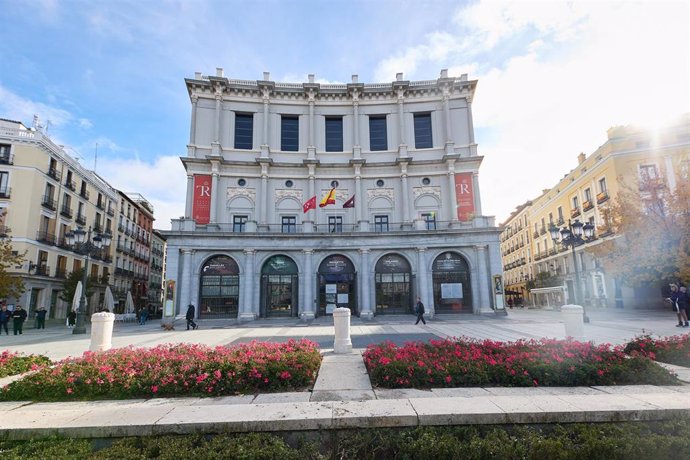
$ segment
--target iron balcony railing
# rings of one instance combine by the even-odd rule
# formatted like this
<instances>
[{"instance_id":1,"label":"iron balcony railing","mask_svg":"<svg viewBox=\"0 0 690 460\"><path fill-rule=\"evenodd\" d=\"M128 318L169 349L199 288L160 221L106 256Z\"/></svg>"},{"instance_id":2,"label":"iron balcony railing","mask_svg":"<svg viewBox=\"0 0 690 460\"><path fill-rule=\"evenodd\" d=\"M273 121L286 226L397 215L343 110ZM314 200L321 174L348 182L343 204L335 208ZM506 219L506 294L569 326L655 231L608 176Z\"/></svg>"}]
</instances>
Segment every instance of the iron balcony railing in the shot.
<instances>
[{"instance_id":1,"label":"iron balcony railing","mask_svg":"<svg viewBox=\"0 0 690 460\"><path fill-rule=\"evenodd\" d=\"M7 186L2 186L4 187L0 187L0 198L10 198L11 194L11 188Z\"/></svg>"},{"instance_id":2,"label":"iron balcony railing","mask_svg":"<svg viewBox=\"0 0 690 460\"><path fill-rule=\"evenodd\" d=\"M14 154L8 154L2 153L4 154L0 154L0 164L3 164L12 165L13 163Z\"/></svg>"},{"instance_id":3,"label":"iron balcony railing","mask_svg":"<svg viewBox=\"0 0 690 460\"><path fill-rule=\"evenodd\" d=\"M86 225L86 216L82 214L77 214L76 221L78 224L82 225Z\"/></svg>"},{"instance_id":4,"label":"iron balcony railing","mask_svg":"<svg viewBox=\"0 0 690 460\"><path fill-rule=\"evenodd\" d=\"M70 180L66 180L65 185L68 188L73 191L77 190L76 189L76 184L74 181Z\"/></svg>"},{"instance_id":5,"label":"iron balcony railing","mask_svg":"<svg viewBox=\"0 0 690 460\"><path fill-rule=\"evenodd\" d=\"M50 167L47 174L50 177L57 181L60 181L61 177L61 172L56 169L57 168Z\"/></svg>"},{"instance_id":6,"label":"iron balcony railing","mask_svg":"<svg viewBox=\"0 0 690 460\"><path fill-rule=\"evenodd\" d=\"M70 219L73 217L73 212L70 206L66 204L62 204L64 205L61 208L60 213L61 215Z\"/></svg>"},{"instance_id":7,"label":"iron balcony railing","mask_svg":"<svg viewBox=\"0 0 690 460\"><path fill-rule=\"evenodd\" d=\"M37 241L53 245L56 245L57 241L56 236L53 234L46 231L38 231L37 234L36 239Z\"/></svg>"},{"instance_id":8,"label":"iron balcony railing","mask_svg":"<svg viewBox=\"0 0 690 460\"><path fill-rule=\"evenodd\" d=\"M41 201L42 206L43 206L51 210L55 211L57 207L57 200L53 199L53 197L48 195L44 195L42 198L42 203Z\"/></svg>"}]
</instances>

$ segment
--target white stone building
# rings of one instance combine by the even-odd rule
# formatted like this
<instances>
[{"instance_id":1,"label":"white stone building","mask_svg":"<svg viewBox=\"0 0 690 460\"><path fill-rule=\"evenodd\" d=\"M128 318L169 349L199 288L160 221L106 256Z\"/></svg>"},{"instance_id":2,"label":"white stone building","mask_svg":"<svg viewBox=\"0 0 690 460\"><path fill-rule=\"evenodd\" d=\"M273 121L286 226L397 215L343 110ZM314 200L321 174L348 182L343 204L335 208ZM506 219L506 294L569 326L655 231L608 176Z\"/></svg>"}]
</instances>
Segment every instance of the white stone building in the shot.
<instances>
[{"instance_id":1,"label":"white stone building","mask_svg":"<svg viewBox=\"0 0 690 460\"><path fill-rule=\"evenodd\" d=\"M192 106L190 135L187 156L181 159L188 176L185 217L172 222L172 231L163 232L167 239L167 279L174 281L177 312L182 315L191 302L201 318L236 318L247 321L258 317L291 316L307 320L331 312L336 306L347 307L361 317L390 313L412 313L416 295L421 297L429 314L491 312L496 302L493 277L502 273L498 233L493 217L483 216L477 177L482 158L477 154L470 107L477 82L448 76L445 69L436 81L404 81L401 73L393 83L361 84L355 74L349 84L318 84L311 74L307 83L275 83L266 72L261 81L228 80L218 68L215 77L197 74L186 82ZM304 210L314 196L317 205L333 190L335 204Z\"/></svg>"}]
</instances>

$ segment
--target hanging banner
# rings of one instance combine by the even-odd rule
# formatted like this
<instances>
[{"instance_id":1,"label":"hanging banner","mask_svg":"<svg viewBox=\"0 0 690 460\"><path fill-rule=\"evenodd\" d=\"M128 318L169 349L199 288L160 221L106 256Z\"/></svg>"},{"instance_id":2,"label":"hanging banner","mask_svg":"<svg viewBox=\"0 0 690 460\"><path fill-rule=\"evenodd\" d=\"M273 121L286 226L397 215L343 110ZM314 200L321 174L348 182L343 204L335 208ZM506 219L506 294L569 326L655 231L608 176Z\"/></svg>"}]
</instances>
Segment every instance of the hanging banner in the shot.
<instances>
[{"instance_id":1,"label":"hanging banner","mask_svg":"<svg viewBox=\"0 0 690 460\"><path fill-rule=\"evenodd\" d=\"M197 224L208 224L210 220L211 190L211 175L194 175L193 205L192 218L195 220Z\"/></svg>"},{"instance_id":2,"label":"hanging banner","mask_svg":"<svg viewBox=\"0 0 690 460\"><path fill-rule=\"evenodd\" d=\"M455 189L457 205L457 216L460 221L468 221L474 213L473 178L473 173L455 173Z\"/></svg>"}]
</instances>

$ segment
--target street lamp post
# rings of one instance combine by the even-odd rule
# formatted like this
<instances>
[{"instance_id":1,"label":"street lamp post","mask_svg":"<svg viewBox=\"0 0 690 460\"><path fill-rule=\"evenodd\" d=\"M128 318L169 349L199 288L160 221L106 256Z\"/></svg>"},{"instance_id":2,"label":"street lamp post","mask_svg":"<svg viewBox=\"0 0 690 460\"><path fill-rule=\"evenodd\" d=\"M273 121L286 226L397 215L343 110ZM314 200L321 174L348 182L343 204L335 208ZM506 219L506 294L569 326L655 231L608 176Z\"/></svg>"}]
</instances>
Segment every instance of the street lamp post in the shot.
<instances>
[{"instance_id":1,"label":"street lamp post","mask_svg":"<svg viewBox=\"0 0 690 460\"><path fill-rule=\"evenodd\" d=\"M98 253L101 249L110 245L112 237L110 233L97 233L92 237L92 230L90 226L87 232L83 228L79 227L78 228L65 234L65 238L68 245L76 252L84 255L84 269L82 281L83 287L78 309L75 328L73 330L73 334L86 334L85 321L87 279L89 257Z\"/></svg>"},{"instance_id":2,"label":"street lamp post","mask_svg":"<svg viewBox=\"0 0 690 460\"><path fill-rule=\"evenodd\" d=\"M582 224L578 219L573 223L568 219L568 226L560 229L552 223L549 229L550 235L555 244L561 243L565 248L570 247L574 266L576 287L573 294L575 298L575 303L581 302L583 310L583 318L584 322L589 323L589 318L586 314L583 296L581 290L581 280L575 252L576 247L585 243L593 237L594 231L594 226L590 223Z\"/></svg>"}]
</instances>

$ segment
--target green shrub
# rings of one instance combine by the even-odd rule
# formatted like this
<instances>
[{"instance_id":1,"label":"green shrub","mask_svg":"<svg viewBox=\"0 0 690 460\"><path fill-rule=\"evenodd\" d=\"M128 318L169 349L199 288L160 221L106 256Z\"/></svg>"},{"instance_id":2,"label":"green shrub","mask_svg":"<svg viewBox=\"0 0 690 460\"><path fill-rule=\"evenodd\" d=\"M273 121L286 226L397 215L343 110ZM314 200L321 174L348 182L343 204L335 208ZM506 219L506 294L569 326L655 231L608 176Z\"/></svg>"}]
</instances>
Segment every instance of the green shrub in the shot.
<instances>
[{"instance_id":1,"label":"green shrub","mask_svg":"<svg viewBox=\"0 0 690 460\"><path fill-rule=\"evenodd\" d=\"M0 354L0 378L27 372L31 370L36 370L48 366L52 363L48 357L41 355L22 355L16 352L2 351Z\"/></svg>"},{"instance_id":2,"label":"green shrub","mask_svg":"<svg viewBox=\"0 0 690 460\"><path fill-rule=\"evenodd\" d=\"M690 335L681 335L654 339L649 335L638 336L626 344L624 350L627 354L645 356L660 362L668 363L686 367L690 366Z\"/></svg>"}]
</instances>

